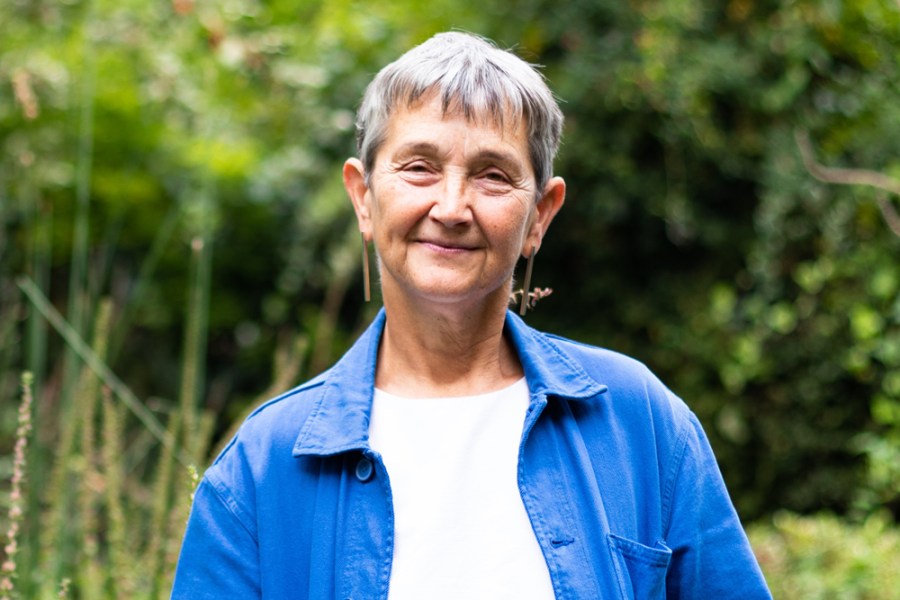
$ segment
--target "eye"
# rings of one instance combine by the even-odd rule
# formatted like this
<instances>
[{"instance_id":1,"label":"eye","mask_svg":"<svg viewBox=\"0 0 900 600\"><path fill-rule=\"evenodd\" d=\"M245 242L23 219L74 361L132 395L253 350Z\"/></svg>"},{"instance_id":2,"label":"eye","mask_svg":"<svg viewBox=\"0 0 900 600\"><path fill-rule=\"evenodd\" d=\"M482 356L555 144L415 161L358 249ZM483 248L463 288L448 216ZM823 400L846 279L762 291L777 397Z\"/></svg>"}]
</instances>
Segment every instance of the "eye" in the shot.
<instances>
[{"instance_id":1,"label":"eye","mask_svg":"<svg viewBox=\"0 0 900 600\"><path fill-rule=\"evenodd\" d=\"M434 168L427 160L417 159L408 162L402 165L401 169L405 172L419 173L424 172L432 172L436 170Z\"/></svg>"},{"instance_id":2,"label":"eye","mask_svg":"<svg viewBox=\"0 0 900 600\"><path fill-rule=\"evenodd\" d=\"M403 178L415 184L430 184L437 178L439 174L437 169L431 164L424 160L414 160L400 166L400 173Z\"/></svg>"},{"instance_id":3,"label":"eye","mask_svg":"<svg viewBox=\"0 0 900 600\"><path fill-rule=\"evenodd\" d=\"M480 172L477 178L481 185L487 192L496 193L500 193L507 192L512 186L512 181L508 175L502 170L495 168L490 168Z\"/></svg>"}]
</instances>

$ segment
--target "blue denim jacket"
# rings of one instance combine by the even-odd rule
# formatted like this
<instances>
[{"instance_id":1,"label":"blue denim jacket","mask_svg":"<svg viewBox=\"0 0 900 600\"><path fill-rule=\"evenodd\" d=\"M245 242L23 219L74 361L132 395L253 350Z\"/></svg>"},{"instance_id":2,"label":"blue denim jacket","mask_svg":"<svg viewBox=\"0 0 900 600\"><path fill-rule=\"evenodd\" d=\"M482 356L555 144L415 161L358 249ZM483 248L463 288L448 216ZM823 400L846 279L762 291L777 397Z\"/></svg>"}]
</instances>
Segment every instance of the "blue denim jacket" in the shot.
<instances>
[{"instance_id":1,"label":"blue denim jacket","mask_svg":"<svg viewBox=\"0 0 900 600\"><path fill-rule=\"evenodd\" d=\"M708 441L695 416L642 365L619 354L540 333L509 312L505 328L522 361L531 396L520 447L518 484L559 600L673 598L750 600L771 597L729 498ZM307 383L263 405L244 424L238 434L207 471L196 492L176 574L172 599L332 599L373 600L386 598L392 561L393 517L389 477L378 454L369 449L368 430L377 351L385 319L383 310L369 329L334 367Z\"/></svg>"}]
</instances>

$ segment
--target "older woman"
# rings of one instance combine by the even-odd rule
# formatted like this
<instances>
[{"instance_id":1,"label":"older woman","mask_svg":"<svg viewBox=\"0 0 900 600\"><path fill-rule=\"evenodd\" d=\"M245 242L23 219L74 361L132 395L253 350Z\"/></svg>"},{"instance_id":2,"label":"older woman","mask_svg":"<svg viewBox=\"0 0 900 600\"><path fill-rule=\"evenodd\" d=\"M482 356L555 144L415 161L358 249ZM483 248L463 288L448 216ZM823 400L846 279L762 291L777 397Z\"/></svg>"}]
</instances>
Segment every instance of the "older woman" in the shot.
<instances>
[{"instance_id":1,"label":"older woman","mask_svg":"<svg viewBox=\"0 0 900 600\"><path fill-rule=\"evenodd\" d=\"M207 472L197 491L176 576L173 599L430 599L769 598L767 591L700 425L689 409L641 365L621 355L539 333L507 309L518 257L533 258L565 197L565 182L551 173L563 117L543 79L529 64L475 36L448 32L430 39L381 71L368 88L358 114L359 156L344 163L343 176L365 243L374 243L385 307L370 328L331 370L259 408Z\"/></svg>"}]
</instances>

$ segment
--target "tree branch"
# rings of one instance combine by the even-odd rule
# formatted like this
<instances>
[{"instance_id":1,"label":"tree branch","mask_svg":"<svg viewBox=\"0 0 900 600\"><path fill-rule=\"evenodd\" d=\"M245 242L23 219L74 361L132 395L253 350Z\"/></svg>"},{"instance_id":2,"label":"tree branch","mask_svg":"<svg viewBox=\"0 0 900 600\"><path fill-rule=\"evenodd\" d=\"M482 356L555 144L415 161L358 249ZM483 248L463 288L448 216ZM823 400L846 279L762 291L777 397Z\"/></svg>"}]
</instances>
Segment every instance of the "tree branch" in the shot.
<instances>
[{"instance_id":1,"label":"tree branch","mask_svg":"<svg viewBox=\"0 0 900 600\"><path fill-rule=\"evenodd\" d=\"M877 200L882 215L888 226L895 235L900 236L900 214L892 203L882 194Z\"/></svg>"},{"instance_id":2,"label":"tree branch","mask_svg":"<svg viewBox=\"0 0 900 600\"><path fill-rule=\"evenodd\" d=\"M877 188L892 194L900 196L900 181L894 179L879 172L861 169L835 168L826 167L817 162L812 148L808 133L797 130L795 136L802 160L809 172L816 178L827 183L850 185L865 185Z\"/></svg>"},{"instance_id":3,"label":"tree branch","mask_svg":"<svg viewBox=\"0 0 900 600\"><path fill-rule=\"evenodd\" d=\"M795 138L803 163L810 174L817 179L826 183L844 185L863 185L875 188L889 194L900 196L900 181L879 172L863 169L835 168L824 166L816 160L808 132L795 130ZM886 223L893 233L900 236L900 214L895 207L886 196L882 194L877 201L879 208Z\"/></svg>"}]
</instances>

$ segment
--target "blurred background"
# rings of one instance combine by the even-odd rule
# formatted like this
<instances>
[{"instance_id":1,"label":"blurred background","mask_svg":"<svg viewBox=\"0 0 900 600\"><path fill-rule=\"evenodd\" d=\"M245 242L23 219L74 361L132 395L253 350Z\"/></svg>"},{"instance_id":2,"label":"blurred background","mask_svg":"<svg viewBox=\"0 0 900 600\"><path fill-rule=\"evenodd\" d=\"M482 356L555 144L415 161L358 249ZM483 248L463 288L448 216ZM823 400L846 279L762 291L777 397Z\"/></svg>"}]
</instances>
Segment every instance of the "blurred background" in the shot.
<instances>
[{"instance_id":1,"label":"blurred background","mask_svg":"<svg viewBox=\"0 0 900 600\"><path fill-rule=\"evenodd\" d=\"M533 284L554 289L527 318L539 328L629 354L648 364L696 412L708 432L728 485L776 598L900 598L900 124L900 2L896 0L567 0L397 0L387 3L297 0L7 0L0 9L0 483L0 598L166 598L194 482L250 409L330 366L370 321L380 303L363 304L358 230L340 181L340 163L354 152L353 114L366 84L380 67L436 32L452 28L481 33L540 66L560 99L568 122L556 171L568 181L568 198L536 261Z\"/></svg>"}]
</instances>

